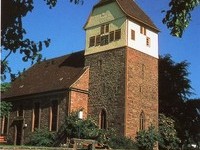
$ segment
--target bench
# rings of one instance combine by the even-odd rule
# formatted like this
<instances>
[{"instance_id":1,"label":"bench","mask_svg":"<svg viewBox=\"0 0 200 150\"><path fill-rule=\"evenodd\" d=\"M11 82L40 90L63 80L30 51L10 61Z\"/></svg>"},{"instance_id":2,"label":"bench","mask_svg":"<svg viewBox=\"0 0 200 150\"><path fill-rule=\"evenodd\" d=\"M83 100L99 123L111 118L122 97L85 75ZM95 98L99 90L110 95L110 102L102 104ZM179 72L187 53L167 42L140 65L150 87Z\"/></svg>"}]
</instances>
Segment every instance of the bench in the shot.
<instances>
[{"instance_id":1,"label":"bench","mask_svg":"<svg viewBox=\"0 0 200 150\"><path fill-rule=\"evenodd\" d=\"M0 144L4 144L7 143L6 136L0 136Z\"/></svg>"},{"instance_id":2,"label":"bench","mask_svg":"<svg viewBox=\"0 0 200 150\"><path fill-rule=\"evenodd\" d=\"M75 150L79 148L84 148L89 146L90 144L90 149L93 150L95 150L95 145L96 141L94 140L80 139L73 138L72 140L73 142L73 147Z\"/></svg>"},{"instance_id":3,"label":"bench","mask_svg":"<svg viewBox=\"0 0 200 150\"><path fill-rule=\"evenodd\" d=\"M106 145L98 143L98 142L94 140L84 139L80 139L74 138L72 139L73 147L74 149L77 150L79 148L80 150L80 148L89 150L104 149L110 149L110 147Z\"/></svg>"}]
</instances>

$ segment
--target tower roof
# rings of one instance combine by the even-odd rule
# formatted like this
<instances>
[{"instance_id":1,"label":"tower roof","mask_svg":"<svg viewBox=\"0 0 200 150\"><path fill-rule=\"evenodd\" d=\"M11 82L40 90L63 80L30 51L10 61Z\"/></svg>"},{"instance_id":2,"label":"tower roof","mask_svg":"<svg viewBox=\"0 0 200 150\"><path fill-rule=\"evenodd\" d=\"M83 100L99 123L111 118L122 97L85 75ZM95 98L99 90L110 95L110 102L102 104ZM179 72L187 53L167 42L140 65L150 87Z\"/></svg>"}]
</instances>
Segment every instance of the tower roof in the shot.
<instances>
[{"instance_id":1,"label":"tower roof","mask_svg":"<svg viewBox=\"0 0 200 150\"><path fill-rule=\"evenodd\" d=\"M121 9L127 17L129 17L134 20L147 26L153 29L158 32L159 30L152 21L145 13L135 2L136 1L130 0L102 0L94 6L93 9L106 5L113 2L116 2Z\"/></svg>"}]
</instances>

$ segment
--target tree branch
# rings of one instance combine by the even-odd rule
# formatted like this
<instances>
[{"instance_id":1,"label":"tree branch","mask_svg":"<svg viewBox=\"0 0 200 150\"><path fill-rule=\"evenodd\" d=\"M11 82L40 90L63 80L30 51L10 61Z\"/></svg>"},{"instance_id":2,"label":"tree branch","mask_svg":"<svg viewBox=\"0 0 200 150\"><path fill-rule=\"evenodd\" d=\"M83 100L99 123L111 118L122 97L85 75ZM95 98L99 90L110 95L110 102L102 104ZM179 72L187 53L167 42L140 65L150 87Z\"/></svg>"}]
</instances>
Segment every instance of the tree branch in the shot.
<instances>
[{"instance_id":1,"label":"tree branch","mask_svg":"<svg viewBox=\"0 0 200 150\"><path fill-rule=\"evenodd\" d=\"M5 62L7 58L11 55L12 51L10 49L10 51L6 57L4 58L2 62Z\"/></svg>"}]
</instances>

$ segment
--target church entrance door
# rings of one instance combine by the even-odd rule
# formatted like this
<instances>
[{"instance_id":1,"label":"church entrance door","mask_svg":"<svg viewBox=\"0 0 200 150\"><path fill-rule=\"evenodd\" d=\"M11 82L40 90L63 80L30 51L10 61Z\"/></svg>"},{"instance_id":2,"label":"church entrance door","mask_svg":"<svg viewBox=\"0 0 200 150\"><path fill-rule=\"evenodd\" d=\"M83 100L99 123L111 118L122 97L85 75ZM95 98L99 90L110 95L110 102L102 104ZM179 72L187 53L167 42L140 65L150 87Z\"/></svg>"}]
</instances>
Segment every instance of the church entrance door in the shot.
<instances>
[{"instance_id":1,"label":"church entrance door","mask_svg":"<svg viewBox=\"0 0 200 150\"><path fill-rule=\"evenodd\" d=\"M23 120L19 120L15 122L15 141L16 145L21 145L22 143L22 139L23 125Z\"/></svg>"}]
</instances>

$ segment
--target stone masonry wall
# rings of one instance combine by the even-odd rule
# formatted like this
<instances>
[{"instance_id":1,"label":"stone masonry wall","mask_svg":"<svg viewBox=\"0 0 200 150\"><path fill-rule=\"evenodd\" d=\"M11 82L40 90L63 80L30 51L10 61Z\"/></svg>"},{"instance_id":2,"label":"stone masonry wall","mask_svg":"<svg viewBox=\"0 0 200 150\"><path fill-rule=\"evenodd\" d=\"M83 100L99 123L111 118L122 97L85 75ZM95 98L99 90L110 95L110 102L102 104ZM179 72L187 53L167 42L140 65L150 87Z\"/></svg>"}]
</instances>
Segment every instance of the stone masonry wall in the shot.
<instances>
[{"instance_id":1,"label":"stone masonry wall","mask_svg":"<svg viewBox=\"0 0 200 150\"><path fill-rule=\"evenodd\" d=\"M85 66L89 66L90 68L89 92L88 112L91 117L95 120L98 125L99 123L100 116L99 116L102 109L106 110L107 124L108 127L116 128L119 134L123 135L124 133L124 123L125 97L125 80L125 48L117 48L119 49L115 49L104 52L94 54L85 56Z\"/></svg>"},{"instance_id":2,"label":"stone masonry wall","mask_svg":"<svg viewBox=\"0 0 200 150\"><path fill-rule=\"evenodd\" d=\"M143 111L145 115L145 126L146 130L151 124L157 126L158 122L158 60L155 58L128 47L123 47L125 48L120 48L111 50L104 52L86 56L86 61L85 65L90 67L89 95L89 102L88 107L89 115L95 119L98 124L100 118L99 114L103 108L107 111L107 121L108 127L116 128L120 135L123 135L134 138L139 130L140 120L140 115Z\"/></svg>"},{"instance_id":3,"label":"stone masonry wall","mask_svg":"<svg viewBox=\"0 0 200 150\"><path fill-rule=\"evenodd\" d=\"M12 100L13 108L10 114L9 119L9 123L8 142L11 144L16 144L14 143L16 131L15 126L15 121L14 121L17 116L17 111L20 105L24 106L23 107L24 112L23 121L24 124L27 124L27 127L24 127L22 131L22 143L20 144L24 144L28 142L29 142L29 137L32 132L32 117L34 105L34 103L39 102L40 104L41 111L40 116L40 128L42 129L46 128L49 129L49 118L51 101L54 100L58 100L59 107L58 122L58 129L63 123L64 119L67 114L68 102L68 95L65 91L64 93L56 93L58 94L53 93L46 95L40 95L39 97L33 96L35 97L29 97L25 99Z\"/></svg>"},{"instance_id":4,"label":"stone masonry wall","mask_svg":"<svg viewBox=\"0 0 200 150\"><path fill-rule=\"evenodd\" d=\"M155 58L135 50L130 48L127 48L126 75L126 109L126 136L135 138L134 137L136 136L136 132L139 131L140 119L140 115L143 110L145 117L145 129L146 129L152 124L156 126L157 126L158 122L158 59Z\"/></svg>"}]
</instances>

